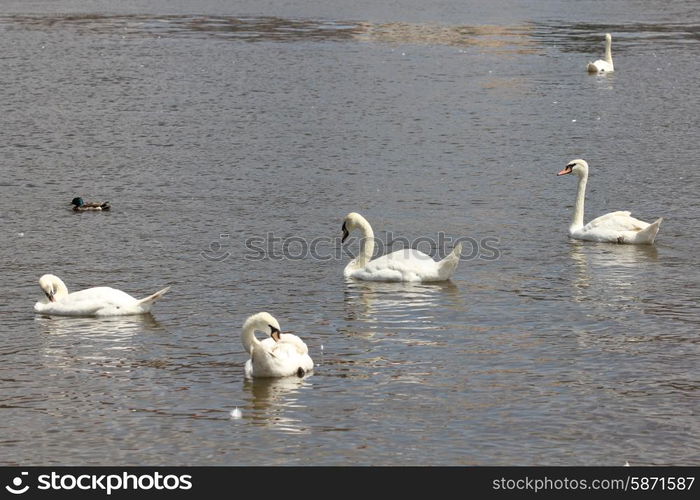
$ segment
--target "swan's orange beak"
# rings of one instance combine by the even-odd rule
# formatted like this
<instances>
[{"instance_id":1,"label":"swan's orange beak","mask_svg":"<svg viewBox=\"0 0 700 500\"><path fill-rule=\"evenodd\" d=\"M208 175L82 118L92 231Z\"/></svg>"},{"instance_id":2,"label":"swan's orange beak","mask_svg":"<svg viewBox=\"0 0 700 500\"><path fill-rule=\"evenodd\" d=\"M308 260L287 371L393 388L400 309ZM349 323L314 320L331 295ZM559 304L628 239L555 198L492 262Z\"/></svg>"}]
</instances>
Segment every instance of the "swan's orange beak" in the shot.
<instances>
[{"instance_id":1,"label":"swan's orange beak","mask_svg":"<svg viewBox=\"0 0 700 500\"><path fill-rule=\"evenodd\" d=\"M567 165L564 169L559 172L558 172L557 176L560 176L572 173L572 167Z\"/></svg>"},{"instance_id":2,"label":"swan's orange beak","mask_svg":"<svg viewBox=\"0 0 700 500\"><path fill-rule=\"evenodd\" d=\"M271 336L275 342L279 342L281 337L281 331L276 328L272 327L271 326L272 333L271 331Z\"/></svg>"}]
</instances>

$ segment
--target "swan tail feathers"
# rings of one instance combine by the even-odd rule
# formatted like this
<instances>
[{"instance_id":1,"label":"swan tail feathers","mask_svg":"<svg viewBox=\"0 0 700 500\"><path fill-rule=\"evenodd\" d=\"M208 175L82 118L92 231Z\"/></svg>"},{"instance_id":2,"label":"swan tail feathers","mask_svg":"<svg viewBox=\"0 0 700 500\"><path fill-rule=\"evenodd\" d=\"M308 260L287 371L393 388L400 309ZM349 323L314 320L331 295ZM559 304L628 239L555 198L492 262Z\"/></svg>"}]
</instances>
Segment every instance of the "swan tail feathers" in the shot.
<instances>
[{"instance_id":1,"label":"swan tail feathers","mask_svg":"<svg viewBox=\"0 0 700 500\"><path fill-rule=\"evenodd\" d=\"M642 241L651 244L653 244L656 236L659 230L661 222L664 220L662 216L645 228L638 233L638 238Z\"/></svg>"},{"instance_id":2,"label":"swan tail feathers","mask_svg":"<svg viewBox=\"0 0 700 500\"><path fill-rule=\"evenodd\" d=\"M456 269L460 259L462 250L462 244L458 243L454 248L452 252L440 261L439 274L441 279L446 280L450 278L454 273Z\"/></svg>"},{"instance_id":3,"label":"swan tail feathers","mask_svg":"<svg viewBox=\"0 0 700 500\"><path fill-rule=\"evenodd\" d=\"M170 286L158 291L151 295L138 301L135 305L142 307L145 311L149 311L152 306L154 302L161 298L165 293L169 291L171 287Z\"/></svg>"}]
</instances>

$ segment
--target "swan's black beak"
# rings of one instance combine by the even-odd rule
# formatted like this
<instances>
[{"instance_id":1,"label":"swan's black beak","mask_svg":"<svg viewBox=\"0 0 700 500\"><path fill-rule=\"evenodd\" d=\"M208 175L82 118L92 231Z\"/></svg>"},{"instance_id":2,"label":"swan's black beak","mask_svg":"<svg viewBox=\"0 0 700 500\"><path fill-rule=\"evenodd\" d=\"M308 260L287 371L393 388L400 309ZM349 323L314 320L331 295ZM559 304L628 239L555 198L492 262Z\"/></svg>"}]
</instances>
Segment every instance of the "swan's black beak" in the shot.
<instances>
[{"instance_id":1,"label":"swan's black beak","mask_svg":"<svg viewBox=\"0 0 700 500\"><path fill-rule=\"evenodd\" d=\"M50 302L55 302L54 296L53 292L45 292L45 294Z\"/></svg>"},{"instance_id":2,"label":"swan's black beak","mask_svg":"<svg viewBox=\"0 0 700 500\"><path fill-rule=\"evenodd\" d=\"M559 172L558 172L557 176L560 176L572 173L573 165L567 165L564 169Z\"/></svg>"},{"instance_id":3,"label":"swan's black beak","mask_svg":"<svg viewBox=\"0 0 700 500\"><path fill-rule=\"evenodd\" d=\"M273 326L271 325L270 324L271 332L271 336L275 342L279 342L280 341L281 331Z\"/></svg>"},{"instance_id":4,"label":"swan's black beak","mask_svg":"<svg viewBox=\"0 0 700 500\"><path fill-rule=\"evenodd\" d=\"M349 233L346 227L346 223L344 222L342 226L342 236L341 243L342 243L346 240L349 235Z\"/></svg>"}]
</instances>

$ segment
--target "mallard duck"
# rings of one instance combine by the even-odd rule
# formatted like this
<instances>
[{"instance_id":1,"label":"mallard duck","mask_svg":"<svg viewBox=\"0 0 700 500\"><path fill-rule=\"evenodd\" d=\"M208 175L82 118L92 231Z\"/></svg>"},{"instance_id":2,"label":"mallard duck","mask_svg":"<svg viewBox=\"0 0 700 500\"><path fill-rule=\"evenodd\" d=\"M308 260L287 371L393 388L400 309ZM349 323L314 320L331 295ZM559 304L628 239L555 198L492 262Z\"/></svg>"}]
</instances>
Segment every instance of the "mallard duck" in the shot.
<instances>
[{"instance_id":1,"label":"mallard duck","mask_svg":"<svg viewBox=\"0 0 700 500\"><path fill-rule=\"evenodd\" d=\"M71 202L74 211L95 211L108 210L111 208L108 202L86 202L80 197L75 197Z\"/></svg>"}]
</instances>

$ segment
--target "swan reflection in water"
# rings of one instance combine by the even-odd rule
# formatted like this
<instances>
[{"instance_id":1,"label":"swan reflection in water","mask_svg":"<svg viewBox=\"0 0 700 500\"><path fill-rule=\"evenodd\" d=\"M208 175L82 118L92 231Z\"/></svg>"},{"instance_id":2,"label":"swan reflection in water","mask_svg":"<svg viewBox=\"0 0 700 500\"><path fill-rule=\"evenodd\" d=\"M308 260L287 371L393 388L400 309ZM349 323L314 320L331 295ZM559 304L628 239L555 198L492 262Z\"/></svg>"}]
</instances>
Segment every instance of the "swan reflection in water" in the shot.
<instances>
[{"instance_id":1,"label":"swan reflection in water","mask_svg":"<svg viewBox=\"0 0 700 500\"><path fill-rule=\"evenodd\" d=\"M124 353L138 348L133 339L145 331L164 330L151 314L130 316L120 316L101 318L89 318L54 316L37 316L35 320L45 335L42 339L41 352L48 366L54 368L73 369L87 361L93 371L95 365L106 366L123 360Z\"/></svg>"},{"instance_id":2,"label":"swan reflection in water","mask_svg":"<svg viewBox=\"0 0 700 500\"><path fill-rule=\"evenodd\" d=\"M576 242L571 245L570 256L573 262L572 299L584 308L586 320L582 324L573 326L580 344L587 346L593 344L616 350L629 350L629 342L639 340L639 332L628 331L625 327L627 317L643 315L649 312L649 300L656 294L656 290L647 290L647 283L656 283L647 279L649 273L656 272L653 265L658 259L658 249L652 245L623 245Z\"/></svg>"},{"instance_id":3,"label":"swan reflection in water","mask_svg":"<svg viewBox=\"0 0 700 500\"><path fill-rule=\"evenodd\" d=\"M453 326L459 323L458 318L467 307L458 286L450 281L435 283L402 283L372 282L348 280L344 292L344 324L336 330L344 337L344 341L327 346L324 371L335 376L361 379L371 377L378 369L390 373L393 382L416 383L431 371L428 350L417 357L407 348L418 347L442 350L448 344Z\"/></svg>"},{"instance_id":4,"label":"swan reflection in water","mask_svg":"<svg viewBox=\"0 0 700 500\"><path fill-rule=\"evenodd\" d=\"M103 337L122 337L128 334L133 334L145 330L156 330L161 329L160 325L151 313L137 315L125 316L113 316L101 318L85 317L53 316L38 316L34 319L40 324L45 333L52 335L69 335L76 334Z\"/></svg>"},{"instance_id":5,"label":"swan reflection in water","mask_svg":"<svg viewBox=\"0 0 700 500\"><path fill-rule=\"evenodd\" d=\"M573 241L571 247L570 254L576 271L573 283L574 287L574 299L578 302L590 300L611 299L625 298L630 299L643 282L647 264L658 260L658 251L655 245L638 245L594 244L577 241Z\"/></svg>"},{"instance_id":6,"label":"swan reflection in water","mask_svg":"<svg viewBox=\"0 0 700 500\"><path fill-rule=\"evenodd\" d=\"M346 321L361 323L363 328L348 333L365 337L372 337L379 323L397 328L409 328L413 330L429 330L439 328L440 323L436 317L445 306L454 308L460 296L458 287L451 281L435 283L413 283L363 282L348 280L344 296Z\"/></svg>"},{"instance_id":7,"label":"swan reflection in water","mask_svg":"<svg viewBox=\"0 0 700 500\"><path fill-rule=\"evenodd\" d=\"M242 407L242 417L254 423L273 428L288 433L307 433L311 430L299 418L305 411L305 407L300 403L298 398L300 391L311 387L311 376L301 377L291 377L245 379L243 383L244 390L250 394L250 400Z\"/></svg>"}]
</instances>

